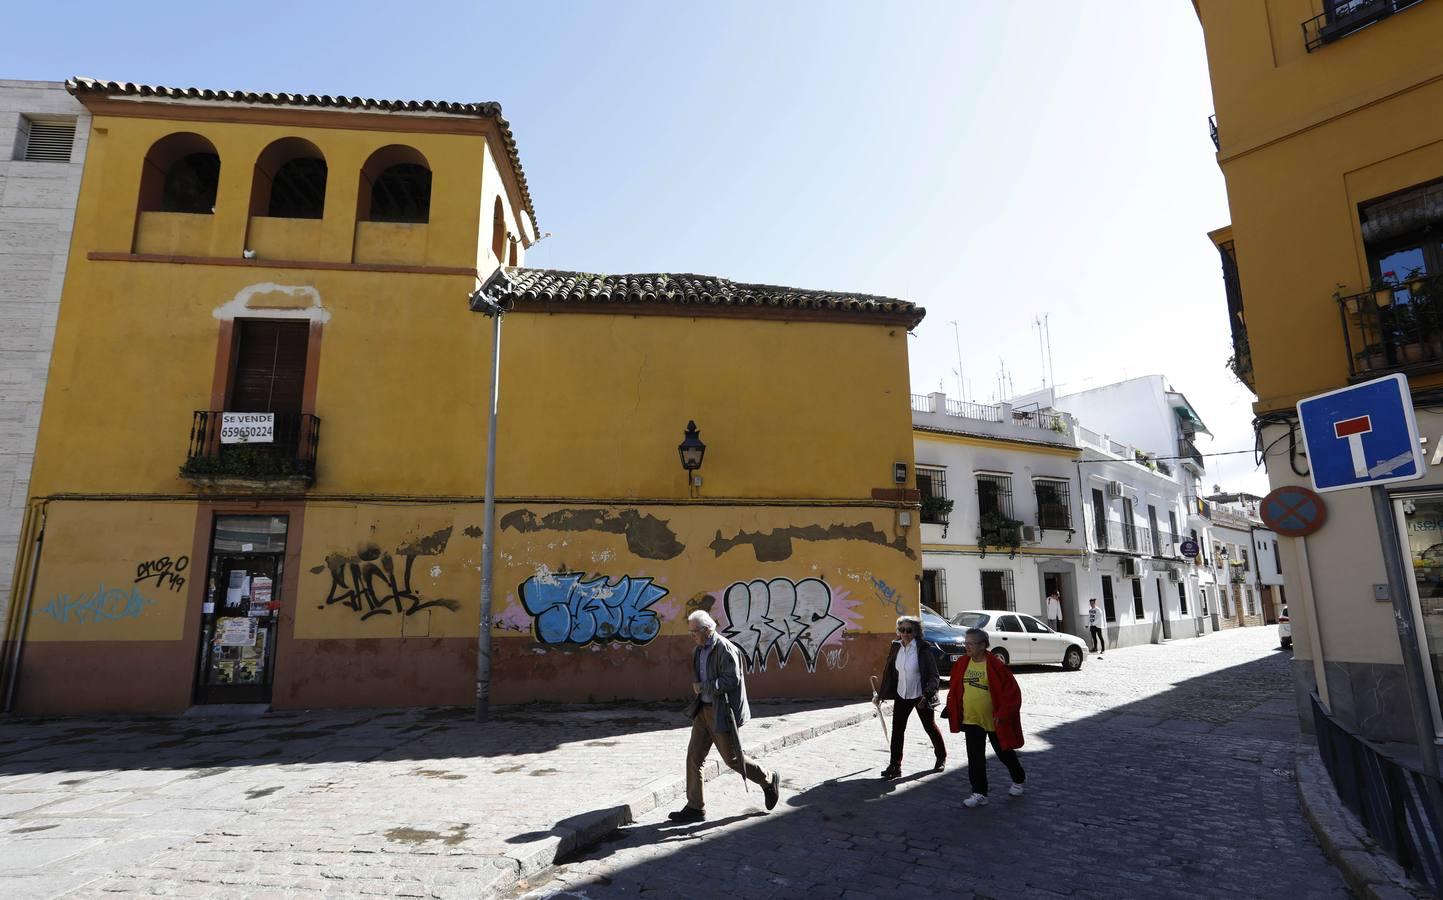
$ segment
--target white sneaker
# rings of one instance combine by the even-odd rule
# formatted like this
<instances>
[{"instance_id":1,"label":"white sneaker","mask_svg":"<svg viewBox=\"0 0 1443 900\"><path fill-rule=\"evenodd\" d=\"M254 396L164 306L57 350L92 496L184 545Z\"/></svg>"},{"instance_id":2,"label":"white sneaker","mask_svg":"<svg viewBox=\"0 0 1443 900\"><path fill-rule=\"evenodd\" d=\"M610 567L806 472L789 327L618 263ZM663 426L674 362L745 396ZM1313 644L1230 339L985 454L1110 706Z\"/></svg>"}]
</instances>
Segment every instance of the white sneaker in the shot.
<instances>
[{"instance_id":1,"label":"white sneaker","mask_svg":"<svg viewBox=\"0 0 1443 900\"><path fill-rule=\"evenodd\" d=\"M964 806L970 808L974 808L988 804L988 799L986 795L973 793L962 802Z\"/></svg>"},{"instance_id":2,"label":"white sneaker","mask_svg":"<svg viewBox=\"0 0 1443 900\"><path fill-rule=\"evenodd\" d=\"M1022 796L1024 793L1024 785L1021 783L1013 783L1009 789L1009 794L1014 797Z\"/></svg>"}]
</instances>

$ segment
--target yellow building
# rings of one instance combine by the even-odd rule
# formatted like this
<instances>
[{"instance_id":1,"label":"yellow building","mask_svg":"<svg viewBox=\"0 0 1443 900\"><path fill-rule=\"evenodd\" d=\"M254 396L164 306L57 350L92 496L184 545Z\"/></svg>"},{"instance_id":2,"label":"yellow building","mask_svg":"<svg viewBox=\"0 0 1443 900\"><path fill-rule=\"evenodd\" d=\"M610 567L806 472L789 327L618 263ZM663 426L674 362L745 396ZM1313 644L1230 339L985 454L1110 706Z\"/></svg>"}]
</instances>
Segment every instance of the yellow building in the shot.
<instances>
[{"instance_id":1,"label":"yellow building","mask_svg":"<svg viewBox=\"0 0 1443 900\"><path fill-rule=\"evenodd\" d=\"M520 268L537 230L512 132L497 106L201 91L76 80L68 86L94 115L5 646L6 692L18 712L177 711L195 703L267 703L280 707L469 704L474 699L490 323L467 306L475 291L509 305L502 346L493 669L495 702L682 697L689 686L686 613L708 608L748 656L753 694L811 696L860 693L885 652L895 615L916 612L920 564L908 399L907 335L924 311L887 298L742 284L694 275L606 276ZM707 447L698 485L691 483L676 454L690 419Z\"/></svg>"},{"instance_id":2,"label":"yellow building","mask_svg":"<svg viewBox=\"0 0 1443 900\"><path fill-rule=\"evenodd\" d=\"M1379 519L1367 489L1327 493L1327 523L1312 536L1280 541L1291 614L1301 721L1310 732L1315 722L1309 694L1314 691L1340 728L1374 741L1408 743L1434 759L1443 731L1439 686L1443 670L1443 535L1443 473L1435 452L1443 429L1443 160L1443 4L1412 0L1194 0L1206 43L1216 110L1217 159L1226 180L1232 223L1210 235L1222 254L1235 349L1234 369L1256 394L1257 423L1272 486L1310 485L1310 468L1301 446L1295 405L1300 399L1388 374L1406 373L1433 465L1424 481L1391 485ZM1405 552L1390 574L1382 547L1396 539ZM1423 632L1416 641L1406 638L1408 619ZM1394 597L1408 616L1394 617Z\"/></svg>"}]
</instances>

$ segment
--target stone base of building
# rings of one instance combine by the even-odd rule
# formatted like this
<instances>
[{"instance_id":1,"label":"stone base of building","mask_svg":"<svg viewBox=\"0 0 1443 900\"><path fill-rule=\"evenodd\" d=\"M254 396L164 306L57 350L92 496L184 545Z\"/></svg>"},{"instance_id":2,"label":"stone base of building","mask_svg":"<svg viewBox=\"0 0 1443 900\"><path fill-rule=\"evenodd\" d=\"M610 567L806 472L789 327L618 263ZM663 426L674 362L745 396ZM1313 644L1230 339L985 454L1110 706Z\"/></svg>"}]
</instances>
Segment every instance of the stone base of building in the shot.
<instances>
[{"instance_id":1,"label":"stone base of building","mask_svg":"<svg viewBox=\"0 0 1443 900\"><path fill-rule=\"evenodd\" d=\"M1379 743L1389 742L1412 743L1416 740L1409 702L1409 696L1403 665L1392 664L1325 661L1324 668L1328 683L1330 712L1342 727L1368 740ZM1293 683L1298 706L1300 729L1311 735L1314 729L1310 697L1316 686L1312 659L1294 658L1292 662Z\"/></svg>"}]
</instances>

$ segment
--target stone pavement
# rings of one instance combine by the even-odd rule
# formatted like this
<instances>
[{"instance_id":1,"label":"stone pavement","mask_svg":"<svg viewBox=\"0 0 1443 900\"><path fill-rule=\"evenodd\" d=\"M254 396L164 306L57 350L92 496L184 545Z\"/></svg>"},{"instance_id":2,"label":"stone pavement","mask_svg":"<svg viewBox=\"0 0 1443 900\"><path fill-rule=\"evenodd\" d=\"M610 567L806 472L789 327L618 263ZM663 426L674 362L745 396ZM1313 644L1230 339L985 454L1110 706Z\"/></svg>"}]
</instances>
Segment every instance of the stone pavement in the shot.
<instances>
[{"instance_id":1,"label":"stone pavement","mask_svg":"<svg viewBox=\"0 0 1443 900\"><path fill-rule=\"evenodd\" d=\"M0 896L11 898L149 893L225 897L356 895L470 897L490 895L551 863L581 829L616 822L620 800L659 791L666 803L679 780L689 728L677 704L623 708L522 706L496 709L493 724L478 728L467 710L436 709L274 714L243 720L187 719L16 720L0 724ZM755 745L870 716L870 704L760 702L747 738Z\"/></svg>"},{"instance_id":2,"label":"stone pavement","mask_svg":"<svg viewBox=\"0 0 1443 900\"><path fill-rule=\"evenodd\" d=\"M949 736L951 759L943 774L917 772L932 756L919 728L909 729L911 771L894 783L876 778L887 759L879 728L867 721L772 755L764 762L783 773L782 805L767 815L756 793L744 794L734 775L708 785L708 823L672 827L659 809L578 858L512 893L527 900L647 896L814 897L867 898L965 896L1009 898L1232 897L1348 898L1341 874L1327 861L1299 810L1292 767L1296 730L1287 652L1277 651L1274 628L1249 628L1186 641L1117 650L1071 674L1057 669L1021 669L1027 794L1009 798L1005 771L989 754L992 803L970 811L959 802L969 792L960 736Z\"/></svg>"}]
</instances>

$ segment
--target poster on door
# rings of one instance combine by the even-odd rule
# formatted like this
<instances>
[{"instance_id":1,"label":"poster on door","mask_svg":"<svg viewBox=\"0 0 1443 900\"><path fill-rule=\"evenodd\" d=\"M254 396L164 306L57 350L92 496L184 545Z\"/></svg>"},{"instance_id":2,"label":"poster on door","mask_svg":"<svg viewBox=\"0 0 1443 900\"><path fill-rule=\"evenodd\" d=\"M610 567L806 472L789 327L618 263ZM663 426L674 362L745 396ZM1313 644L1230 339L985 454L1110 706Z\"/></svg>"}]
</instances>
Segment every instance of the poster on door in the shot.
<instances>
[{"instance_id":1,"label":"poster on door","mask_svg":"<svg viewBox=\"0 0 1443 900\"><path fill-rule=\"evenodd\" d=\"M257 627L256 619L245 617L221 618L217 624L215 644L222 647L251 647L256 643Z\"/></svg>"},{"instance_id":2,"label":"poster on door","mask_svg":"<svg viewBox=\"0 0 1443 900\"><path fill-rule=\"evenodd\" d=\"M271 577L257 576L251 579L249 610L249 616L269 616L272 599L272 589L273 583Z\"/></svg>"}]
</instances>

